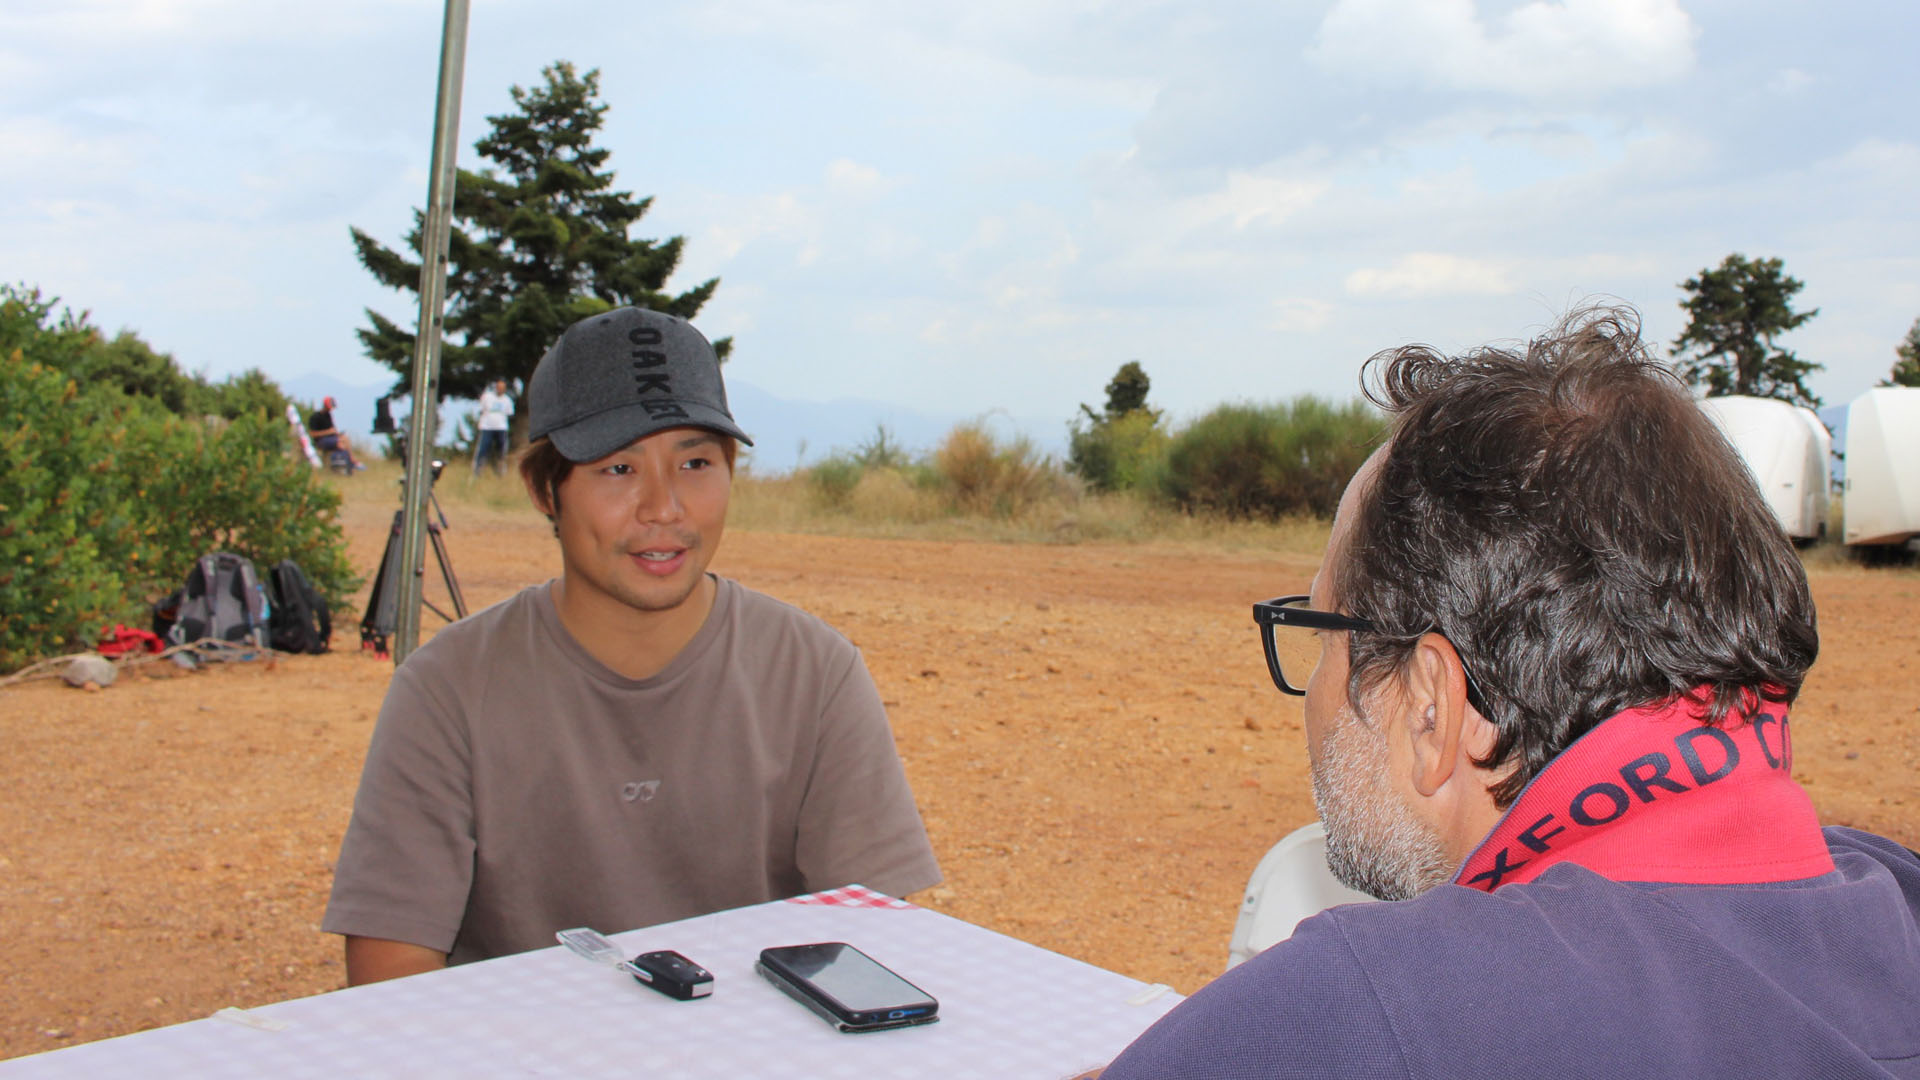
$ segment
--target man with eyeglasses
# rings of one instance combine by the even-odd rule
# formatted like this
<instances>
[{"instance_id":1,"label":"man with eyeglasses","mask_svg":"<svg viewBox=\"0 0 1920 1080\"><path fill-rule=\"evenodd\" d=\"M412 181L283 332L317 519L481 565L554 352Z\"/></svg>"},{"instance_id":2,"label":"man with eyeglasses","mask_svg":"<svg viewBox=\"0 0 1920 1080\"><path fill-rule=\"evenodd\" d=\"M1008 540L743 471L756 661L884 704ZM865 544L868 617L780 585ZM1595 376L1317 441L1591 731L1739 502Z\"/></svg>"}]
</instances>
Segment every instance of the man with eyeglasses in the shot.
<instances>
[{"instance_id":1,"label":"man with eyeglasses","mask_svg":"<svg viewBox=\"0 0 1920 1080\"><path fill-rule=\"evenodd\" d=\"M1310 594L1255 605L1270 672L1280 691L1304 696L1313 792L1327 835L1327 862L1342 882L1390 902L1333 908L1196 994L1148 1031L1104 1072L1107 1080L1147 1077L1920 1077L1920 856L1888 838L1821 825L1792 773L1788 713L1817 651L1814 608L1802 566L1738 457L1640 338L1632 310L1588 309L1519 349L1488 348L1451 358L1414 346L1374 356L1370 395L1395 417L1391 439L1349 483Z\"/></svg>"}]
</instances>

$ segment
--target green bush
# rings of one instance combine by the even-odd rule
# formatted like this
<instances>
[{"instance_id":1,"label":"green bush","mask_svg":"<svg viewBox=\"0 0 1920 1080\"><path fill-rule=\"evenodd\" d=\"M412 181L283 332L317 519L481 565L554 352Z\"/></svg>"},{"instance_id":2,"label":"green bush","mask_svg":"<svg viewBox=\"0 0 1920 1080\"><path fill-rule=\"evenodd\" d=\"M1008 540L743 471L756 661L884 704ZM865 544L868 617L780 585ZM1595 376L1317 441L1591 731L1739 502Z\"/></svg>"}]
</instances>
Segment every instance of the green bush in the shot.
<instances>
[{"instance_id":1,"label":"green bush","mask_svg":"<svg viewBox=\"0 0 1920 1080\"><path fill-rule=\"evenodd\" d=\"M897 474L914 486L925 485L928 469L900 444L884 424L878 424L874 435L851 451L838 449L819 463L804 470L809 488L823 507L832 510L846 510L851 508L855 491L868 474L883 473Z\"/></svg>"},{"instance_id":2,"label":"green bush","mask_svg":"<svg viewBox=\"0 0 1920 1080\"><path fill-rule=\"evenodd\" d=\"M869 470L892 470L910 473L917 464L914 455L902 445L884 424L877 424L873 436L855 448L849 457L862 468Z\"/></svg>"},{"instance_id":3,"label":"green bush","mask_svg":"<svg viewBox=\"0 0 1920 1080\"><path fill-rule=\"evenodd\" d=\"M248 416L276 421L284 425L285 409L291 401L274 381L256 368L215 383L209 383L200 375L191 376L198 389L184 415L191 417L203 415L221 417L232 420ZM312 409L296 406L296 410L303 418Z\"/></svg>"},{"instance_id":4,"label":"green bush","mask_svg":"<svg viewBox=\"0 0 1920 1080\"><path fill-rule=\"evenodd\" d=\"M845 509L865 470L858 461L843 453L836 453L808 469L807 474L809 487L824 506L831 509Z\"/></svg>"},{"instance_id":5,"label":"green bush","mask_svg":"<svg viewBox=\"0 0 1920 1080\"><path fill-rule=\"evenodd\" d=\"M293 455L286 423L249 406L235 420L188 420L172 413L156 397L131 396L106 383L84 386L67 367L98 338L80 317L51 318L52 303L24 290L0 290L0 415L7 417L0 448L0 670L91 642L104 624L117 620L144 626L148 601L178 586L197 556L218 548L246 555L262 570L284 557L298 561L332 605L340 607L357 586L336 516L340 496Z\"/></svg>"},{"instance_id":6,"label":"green bush","mask_svg":"<svg viewBox=\"0 0 1920 1080\"><path fill-rule=\"evenodd\" d=\"M283 558L296 560L332 608L340 608L360 583L347 559L344 535L336 516L342 497L311 466L291 453L291 434L285 422L247 414L225 425L193 423L150 412L130 429L125 459L134 475L141 478L132 502L143 512L145 534L158 546L156 592L176 588L199 556L213 550L229 551L249 558L262 573Z\"/></svg>"},{"instance_id":7,"label":"green bush","mask_svg":"<svg viewBox=\"0 0 1920 1080\"><path fill-rule=\"evenodd\" d=\"M1147 485L1155 478L1163 465L1170 438L1158 412L1143 408L1112 417L1091 420L1083 427L1076 423L1070 431L1069 460L1071 469L1093 489L1103 491L1124 491Z\"/></svg>"},{"instance_id":8,"label":"green bush","mask_svg":"<svg viewBox=\"0 0 1920 1080\"><path fill-rule=\"evenodd\" d=\"M25 347L31 338L37 344L28 357L77 381L83 390L111 387L131 396L150 399L176 415L192 418L215 416L231 419L250 414L279 418L291 401L274 381L255 368L215 383L202 374L184 372L171 355L156 350L132 331L123 330L109 340L87 321L86 313L76 316L68 309L52 326L47 323L56 301L25 285L0 285L0 356Z\"/></svg>"},{"instance_id":9,"label":"green bush","mask_svg":"<svg viewBox=\"0 0 1920 1080\"><path fill-rule=\"evenodd\" d=\"M1220 513L1230 517L1274 519L1291 514L1332 515L1348 479L1386 435L1386 420L1363 400L1337 406L1308 395L1277 405L1221 405L1172 437L1158 483L1162 495L1183 510Z\"/></svg>"},{"instance_id":10,"label":"green bush","mask_svg":"<svg viewBox=\"0 0 1920 1080\"><path fill-rule=\"evenodd\" d=\"M157 548L143 537L137 517L124 511L124 478L116 468L115 444L125 439L124 429L75 419L100 409L64 374L31 361L17 347L0 359L0 414L8 418L0 439L0 669L9 671L43 654L54 653L125 612L129 583L157 558Z\"/></svg>"}]
</instances>

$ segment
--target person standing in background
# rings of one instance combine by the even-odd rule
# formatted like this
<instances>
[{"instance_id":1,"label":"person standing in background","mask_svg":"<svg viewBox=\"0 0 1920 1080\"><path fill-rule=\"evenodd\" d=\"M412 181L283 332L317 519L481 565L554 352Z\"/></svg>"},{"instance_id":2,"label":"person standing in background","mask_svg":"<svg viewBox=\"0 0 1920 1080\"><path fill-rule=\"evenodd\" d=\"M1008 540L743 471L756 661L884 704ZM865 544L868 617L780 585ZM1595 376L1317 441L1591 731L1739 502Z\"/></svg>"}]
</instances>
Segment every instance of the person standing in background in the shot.
<instances>
[{"instance_id":1,"label":"person standing in background","mask_svg":"<svg viewBox=\"0 0 1920 1080\"><path fill-rule=\"evenodd\" d=\"M504 473L504 462L509 444L509 423L514 408L512 400L508 395L506 381L498 378L479 397L478 438L473 459L473 476L478 475L484 462L491 461L495 475Z\"/></svg>"}]
</instances>

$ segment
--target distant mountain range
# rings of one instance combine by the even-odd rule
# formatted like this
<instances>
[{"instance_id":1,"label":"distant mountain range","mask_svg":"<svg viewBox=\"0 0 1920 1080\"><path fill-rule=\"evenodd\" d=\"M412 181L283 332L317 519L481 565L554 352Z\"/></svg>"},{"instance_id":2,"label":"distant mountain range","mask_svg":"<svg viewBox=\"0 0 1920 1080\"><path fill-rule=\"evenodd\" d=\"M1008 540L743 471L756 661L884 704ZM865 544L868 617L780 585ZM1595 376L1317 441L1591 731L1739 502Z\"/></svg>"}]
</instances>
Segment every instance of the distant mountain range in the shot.
<instances>
[{"instance_id":1,"label":"distant mountain range","mask_svg":"<svg viewBox=\"0 0 1920 1080\"><path fill-rule=\"evenodd\" d=\"M983 418L927 412L887 403L845 397L825 402L783 399L739 379L728 379L729 404L739 424L755 440L746 457L751 467L763 474L787 472L801 464L815 464L837 449L851 450L872 440L883 424L891 439L915 454L931 450L954 426L971 419L983 419L991 432L1004 438L1025 434L1042 453L1063 458L1066 452L1066 421L1015 416L997 410ZM377 454L385 440L370 434L377 400L388 384L352 384L316 373L279 381L283 390L295 399L317 403L329 395L337 400L335 424L357 444ZM472 402L456 401L442 404L441 425L455 424L474 407ZM408 406L404 397L395 405L395 420L405 417Z\"/></svg>"}]
</instances>

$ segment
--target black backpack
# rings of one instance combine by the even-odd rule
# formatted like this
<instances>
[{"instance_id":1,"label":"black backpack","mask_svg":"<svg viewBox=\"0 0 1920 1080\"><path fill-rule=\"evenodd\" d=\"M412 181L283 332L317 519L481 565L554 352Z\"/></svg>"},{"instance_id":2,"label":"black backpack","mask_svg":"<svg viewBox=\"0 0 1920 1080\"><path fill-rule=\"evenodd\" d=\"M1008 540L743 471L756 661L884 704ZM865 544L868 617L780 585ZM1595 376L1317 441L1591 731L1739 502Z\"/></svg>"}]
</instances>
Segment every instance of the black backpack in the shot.
<instances>
[{"instance_id":1,"label":"black backpack","mask_svg":"<svg viewBox=\"0 0 1920 1080\"><path fill-rule=\"evenodd\" d=\"M191 569L182 588L155 605L155 627L170 645L186 644L208 638L259 646L267 645L269 603L251 560L230 553L216 552L202 556Z\"/></svg>"},{"instance_id":2,"label":"black backpack","mask_svg":"<svg viewBox=\"0 0 1920 1080\"><path fill-rule=\"evenodd\" d=\"M298 565L292 559L283 559L272 567L268 581L272 603L270 623L270 644L276 650L293 653L323 653L328 651L331 634L331 621L328 605Z\"/></svg>"}]
</instances>

